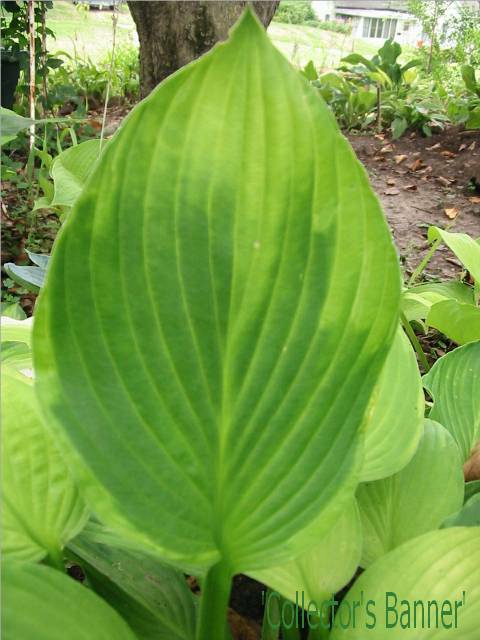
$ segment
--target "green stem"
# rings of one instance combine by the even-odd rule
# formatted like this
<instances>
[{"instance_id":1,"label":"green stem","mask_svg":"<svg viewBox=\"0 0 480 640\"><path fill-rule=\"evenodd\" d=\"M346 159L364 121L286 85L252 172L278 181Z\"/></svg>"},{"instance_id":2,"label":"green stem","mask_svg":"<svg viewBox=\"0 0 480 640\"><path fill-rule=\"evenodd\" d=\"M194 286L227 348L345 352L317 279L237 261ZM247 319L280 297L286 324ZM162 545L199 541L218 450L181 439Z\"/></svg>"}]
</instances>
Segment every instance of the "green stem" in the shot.
<instances>
[{"instance_id":1,"label":"green stem","mask_svg":"<svg viewBox=\"0 0 480 640\"><path fill-rule=\"evenodd\" d=\"M299 629L295 626L290 627L292 628L287 629L286 627L282 626L282 636L283 640L300 640L300 633Z\"/></svg>"},{"instance_id":2,"label":"green stem","mask_svg":"<svg viewBox=\"0 0 480 640\"><path fill-rule=\"evenodd\" d=\"M330 630L320 626L316 628L311 628L308 635L308 640L327 640L330 636Z\"/></svg>"},{"instance_id":3,"label":"green stem","mask_svg":"<svg viewBox=\"0 0 480 640\"><path fill-rule=\"evenodd\" d=\"M310 627L308 636L308 640L327 640L330 636L331 631L330 626L330 609L328 608L322 607L320 615L312 616L312 620L319 626L314 627L316 628ZM326 597L334 598L333 593Z\"/></svg>"},{"instance_id":4,"label":"green stem","mask_svg":"<svg viewBox=\"0 0 480 640\"><path fill-rule=\"evenodd\" d=\"M435 239L426 255L417 267L413 272L407 284L407 287L410 288L416 281L426 267L435 252L437 248L441 242L441 238Z\"/></svg>"},{"instance_id":5,"label":"green stem","mask_svg":"<svg viewBox=\"0 0 480 640\"><path fill-rule=\"evenodd\" d=\"M196 640L225 640L230 637L227 621L227 611L231 587L232 571L229 565L221 561L210 568L203 583L201 591L200 609L196 635Z\"/></svg>"},{"instance_id":6,"label":"green stem","mask_svg":"<svg viewBox=\"0 0 480 640\"><path fill-rule=\"evenodd\" d=\"M402 311L400 315L402 324L423 366L426 372L430 371L430 367L428 361L420 343L417 337L408 320Z\"/></svg>"},{"instance_id":7,"label":"green stem","mask_svg":"<svg viewBox=\"0 0 480 640\"><path fill-rule=\"evenodd\" d=\"M51 567L60 571L63 573L65 572L65 566L63 558L63 554L61 550L55 547L50 550L48 554L44 559L44 563Z\"/></svg>"},{"instance_id":8,"label":"green stem","mask_svg":"<svg viewBox=\"0 0 480 640\"><path fill-rule=\"evenodd\" d=\"M280 607L278 598L271 598L272 590L268 589L266 593L264 614L263 619L261 636L262 640L278 640L281 619L280 616Z\"/></svg>"}]
</instances>

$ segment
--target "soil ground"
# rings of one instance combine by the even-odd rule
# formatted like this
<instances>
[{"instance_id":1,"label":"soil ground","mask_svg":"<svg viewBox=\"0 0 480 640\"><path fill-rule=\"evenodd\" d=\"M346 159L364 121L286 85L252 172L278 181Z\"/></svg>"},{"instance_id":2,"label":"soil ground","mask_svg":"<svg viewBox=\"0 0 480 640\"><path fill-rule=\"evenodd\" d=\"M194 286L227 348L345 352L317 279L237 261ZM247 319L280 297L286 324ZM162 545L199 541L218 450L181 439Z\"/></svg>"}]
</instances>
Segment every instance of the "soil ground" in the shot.
<instances>
[{"instance_id":1,"label":"soil ground","mask_svg":"<svg viewBox=\"0 0 480 640\"><path fill-rule=\"evenodd\" d=\"M434 225L454 231L467 233L476 239L480 234L480 132L464 132L452 128L428 138L424 138L415 133L393 142L382 136L349 136L349 141L366 168L372 185L381 201L406 273L410 274L422 259L428 247L427 232L429 226ZM440 247L434 255L426 270L426 277L450 279L460 273L459 263L446 247Z\"/></svg>"}]
</instances>

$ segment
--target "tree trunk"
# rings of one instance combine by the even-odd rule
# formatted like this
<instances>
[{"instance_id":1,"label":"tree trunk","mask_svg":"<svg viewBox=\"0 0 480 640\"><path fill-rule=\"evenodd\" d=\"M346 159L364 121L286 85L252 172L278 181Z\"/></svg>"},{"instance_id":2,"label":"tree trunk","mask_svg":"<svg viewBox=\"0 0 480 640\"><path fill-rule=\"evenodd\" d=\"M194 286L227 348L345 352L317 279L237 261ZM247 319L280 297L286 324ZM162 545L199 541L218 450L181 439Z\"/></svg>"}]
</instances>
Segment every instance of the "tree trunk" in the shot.
<instances>
[{"instance_id":1,"label":"tree trunk","mask_svg":"<svg viewBox=\"0 0 480 640\"><path fill-rule=\"evenodd\" d=\"M128 4L137 28L140 45L140 79L142 97L148 95L156 85L173 72L206 52L217 42L227 38L229 29L236 21L247 4L247 1L159 1L146 1L130 0ZM266 0L252 3L262 23L268 27L280 0Z\"/></svg>"}]
</instances>

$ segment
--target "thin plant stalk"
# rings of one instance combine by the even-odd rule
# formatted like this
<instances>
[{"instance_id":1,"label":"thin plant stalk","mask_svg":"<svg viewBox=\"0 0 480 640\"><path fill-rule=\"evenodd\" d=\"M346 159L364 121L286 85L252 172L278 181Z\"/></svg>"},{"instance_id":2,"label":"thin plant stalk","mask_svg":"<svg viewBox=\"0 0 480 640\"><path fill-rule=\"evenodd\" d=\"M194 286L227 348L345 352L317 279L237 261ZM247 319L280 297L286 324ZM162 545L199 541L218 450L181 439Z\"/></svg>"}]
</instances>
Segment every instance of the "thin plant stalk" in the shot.
<instances>
[{"instance_id":1,"label":"thin plant stalk","mask_svg":"<svg viewBox=\"0 0 480 640\"><path fill-rule=\"evenodd\" d=\"M35 78L36 74L35 65L35 11L34 0L28 0L29 37L29 71L30 75L29 82L29 109L30 117L33 121L35 118ZM35 125L33 122L30 126L30 134L29 139L30 149L32 149L35 141Z\"/></svg>"},{"instance_id":2,"label":"thin plant stalk","mask_svg":"<svg viewBox=\"0 0 480 640\"><path fill-rule=\"evenodd\" d=\"M202 584L201 592L199 616L196 633L196 640L224 640L231 637L227 621L227 611L231 587L232 572L230 566L222 561L210 567Z\"/></svg>"},{"instance_id":3,"label":"thin plant stalk","mask_svg":"<svg viewBox=\"0 0 480 640\"><path fill-rule=\"evenodd\" d=\"M381 133L382 129L382 124L381 107L382 109L381 100L381 88L380 83L377 83L377 133Z\"/></svg>"},{"instance_id":4,"label":"thin plant stalk","mask_svg":"<svg viewBox=\"0 0 480 640\"><path fill-rule=\"evenodd\" d=\"M400 313L401 321L406 333L410 340L418 356L418 357L426 372L430 371L430 366L427 359L422 347L410 323L403 312Z\"/></svg>"},{"instance_id":5,"label":"thin plant stalk","mask_svg":"<svg viewBox=\"0 0 480 640\"><path fill-rule=\"evenodd\" d=\"M43 75L42 80L42 88L44 103L43 108L44 118L47 113L47 101L48 97L47 86L47 57L46 34L46 7L43 2L41 5L41 24L42 60Z\"/></svg>"},{"instance_id":6,"label":"thin plant stalk","mask_svg":"<svg viewBox=\"0 0 480 640\"><path fill-rule=\"evenodd\" d=\"M270 597L271 593L271 589L268 589L266 593L264 613L262 625L262 631L261 636L262 640L278 640L280 624L280 612L279 603L277 598L271 599Z\"/></svg>"},{"instance_id":7,"label":"thin plant stalk","mask_svg":"<svg viewBox=\"0 0 480 640\"><path fill-rule=\"evenodd\" d=\"M442 239L436 238L432 244L429 250L423 259L413 272L407 284L408 289L413 286L413 285L424 270L438 247Z\"/></svg>"},{"instance_id":8,"label":"thin plant stalk","mask_svg":"<svg viewBox=\"0 0 480 640\"><path fill-rule=\"evenodd\" d=\"M115 61L116 40L116 36L118 17L116 6L115 4L112 16L112 27L113 31L112 50L110 67L106 90L104 107L102 121L102 125L100 139L100 144L99 153L101 153L103 145L104 136L104 132L106 124L107 109L108 105L110 91L111 81L114 69Z\"/></svg>"}]
</instances>

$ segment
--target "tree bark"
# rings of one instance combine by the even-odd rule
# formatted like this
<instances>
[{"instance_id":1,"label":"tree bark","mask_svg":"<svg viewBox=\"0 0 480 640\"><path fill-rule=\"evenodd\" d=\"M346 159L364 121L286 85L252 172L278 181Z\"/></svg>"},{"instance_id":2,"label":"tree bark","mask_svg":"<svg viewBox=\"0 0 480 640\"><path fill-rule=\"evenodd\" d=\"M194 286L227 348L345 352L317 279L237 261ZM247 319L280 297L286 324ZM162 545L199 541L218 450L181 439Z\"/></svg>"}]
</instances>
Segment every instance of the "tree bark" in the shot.
<instances>
[{"instance_id":1,"label":"tree bark","mask_svg":"<svg viewBox=\"0 0 480 640\"><path fill-rule=\"evenodd\" d=\"M129 0L128 4L138 32L140 47L140 81L142 97L148 95L157 84L178 69L206 52L216 43L227 38L229 29L236 21L248 3L244 1L206 1L202 0L192 1L147 1ZM268 27L280 0L266 0L251 3L263 24Z\"/></svg>"}]
</instances>

